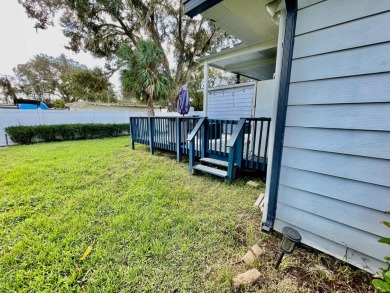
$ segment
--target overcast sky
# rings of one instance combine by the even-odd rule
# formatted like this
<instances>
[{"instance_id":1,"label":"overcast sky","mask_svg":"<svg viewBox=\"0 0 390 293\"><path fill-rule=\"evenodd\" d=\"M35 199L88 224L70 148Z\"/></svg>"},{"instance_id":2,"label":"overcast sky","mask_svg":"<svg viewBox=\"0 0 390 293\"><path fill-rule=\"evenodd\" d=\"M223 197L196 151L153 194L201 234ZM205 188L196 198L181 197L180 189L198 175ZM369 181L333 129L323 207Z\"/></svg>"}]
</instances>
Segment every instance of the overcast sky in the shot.
<instances>
[{"instance_id":1,"label":"overcast sky","mask_svg":"<svg viewBox=\"0 0 390 293\"><path fill-rule=\"evenodd\" d=\"M33 28L34 24L34 20L28 19L21 5L15 0L0 0L0 36L1 40L0 51L0 74L14 75L12 69L19 64L25 63L37 54L43 53L51 56L56 57L63 53L74 60L91 67L97 66L104 67L104 60L93 58L89 53L82 53L76 54L64 48L64 45L68 42L62 33L61 28L58 24L46 30L38 30L38 32ZM112 78L111 82L117 86L119 85L118 74Z\"/></svg>"}]
</instances>

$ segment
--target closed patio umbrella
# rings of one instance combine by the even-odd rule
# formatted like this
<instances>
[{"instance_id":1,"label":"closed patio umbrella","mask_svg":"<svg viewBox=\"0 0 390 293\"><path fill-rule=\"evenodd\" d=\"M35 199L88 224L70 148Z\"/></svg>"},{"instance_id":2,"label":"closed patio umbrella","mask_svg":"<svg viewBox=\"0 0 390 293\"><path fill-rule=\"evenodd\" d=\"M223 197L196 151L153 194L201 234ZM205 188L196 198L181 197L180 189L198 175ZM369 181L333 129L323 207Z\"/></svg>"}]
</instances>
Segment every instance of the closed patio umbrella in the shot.
<instances>
[{"instance_id":1,"label":"closed patio umbrella","mask_svg":"<svg viewBox=\"0 0 390 293\"><path fill-rule=\"evenodd\" d=\"M182 114L183 116L189 112L190 108L190 102L188 94L188 87L185 85L183 85L180 90L179 95L178 105L177 107L178 113Z\"/></svg>"}]
</instances>

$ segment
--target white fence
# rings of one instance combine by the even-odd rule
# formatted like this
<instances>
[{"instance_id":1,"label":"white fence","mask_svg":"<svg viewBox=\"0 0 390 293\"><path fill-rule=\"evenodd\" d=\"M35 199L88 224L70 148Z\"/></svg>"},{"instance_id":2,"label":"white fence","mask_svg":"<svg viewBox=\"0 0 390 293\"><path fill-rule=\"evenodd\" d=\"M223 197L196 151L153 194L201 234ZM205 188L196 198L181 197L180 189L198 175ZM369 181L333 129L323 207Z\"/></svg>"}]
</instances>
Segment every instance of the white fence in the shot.
<instances>
[{"instance_id":1,"label":"white fence","mask_svg":"<svg viewBox=\"0 0 390 293\"><path fill-rule=\"evenodd\" d=\"M44 125L90 123L129 123L129 117L142 116L146 116L145 111L136 112L130 111L80 111L58 110L49 110L45 111L39 110L29 110L7 109L0 109L0 146L6 146L6 137L5 128L9 126L26 125L39 125L46 124ZM156 111L156 116L181 116L177 113L165 113ZM190 112L189 115L202 115L202 112ZM10 145L14 144L8 137L8 142Z\"/></svg>"}]
</instances>

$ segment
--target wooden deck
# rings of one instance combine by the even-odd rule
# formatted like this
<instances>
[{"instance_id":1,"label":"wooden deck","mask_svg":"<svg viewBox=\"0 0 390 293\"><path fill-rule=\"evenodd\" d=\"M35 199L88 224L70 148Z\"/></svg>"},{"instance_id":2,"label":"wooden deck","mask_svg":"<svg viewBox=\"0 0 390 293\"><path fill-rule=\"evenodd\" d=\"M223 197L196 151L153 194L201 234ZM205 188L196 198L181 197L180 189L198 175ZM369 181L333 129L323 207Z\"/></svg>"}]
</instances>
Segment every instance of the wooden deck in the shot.
<instances>
[{"instance_id":1,"label":"wooden deck","mask_svg":"<svg viewBox=\"0 0 390 293\"><path fill-rule=\"evenodd\" d=\"M153 154L154 148L175 152L179 162L182 154L190 155L190 142L186 140L193 131L196 133L192 138L194 157L199 158L208 157L214 159L228 161L230 150L228 143L236 131L238 120L222 120L193 117L130 117L131 131L131 139L133 149L135 142L148 145ZM241 135L238 144L242 146L238 147L240 154L234 154L240 157L241 162L240 167L260 172L265 172L267 163L267 155L269 128L270 118L244 118L241 127ZM200 120L207 122L194 130Z\"/></svg>"}]
</instances>

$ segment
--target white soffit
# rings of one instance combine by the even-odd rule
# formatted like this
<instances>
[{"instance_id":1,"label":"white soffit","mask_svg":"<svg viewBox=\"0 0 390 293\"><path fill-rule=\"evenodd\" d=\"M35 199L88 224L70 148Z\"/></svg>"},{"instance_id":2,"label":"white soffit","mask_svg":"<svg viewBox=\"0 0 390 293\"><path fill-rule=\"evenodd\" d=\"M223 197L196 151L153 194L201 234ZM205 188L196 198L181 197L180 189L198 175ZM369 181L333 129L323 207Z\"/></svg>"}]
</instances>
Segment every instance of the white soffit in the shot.
<instances>
[{"instance_id":1,"label":"white soffit","mask_svg":"<svg viewBox=\"0 0 390 293\"><path fill-rule=\"evenodd\" d=\"M239 44L232 48L228 48L221 51L213 53L209 55L200 57L197 61L202 64L206 62L211 66L225 71L243 75L257 80L263 80L272 79L275 69L277 50L277 40L272 40L267 42L250 46L246 46L244 43Z\"/></svg>"},{"instance_id":2,"label":"white soffit","mask_svg":"<svg viewBox=\"0 0 390 293\"><path fill-rule=\"evenodd\" d=\"M202 16L208 19L214 20L217 26L239 39L246 44L253 44L261 42L265 42L277 38L278 34L278 26L271 20L271 16L266 12L265 5L272 0L224 0L201 14Z\"/></svg>"}]
</instances>

